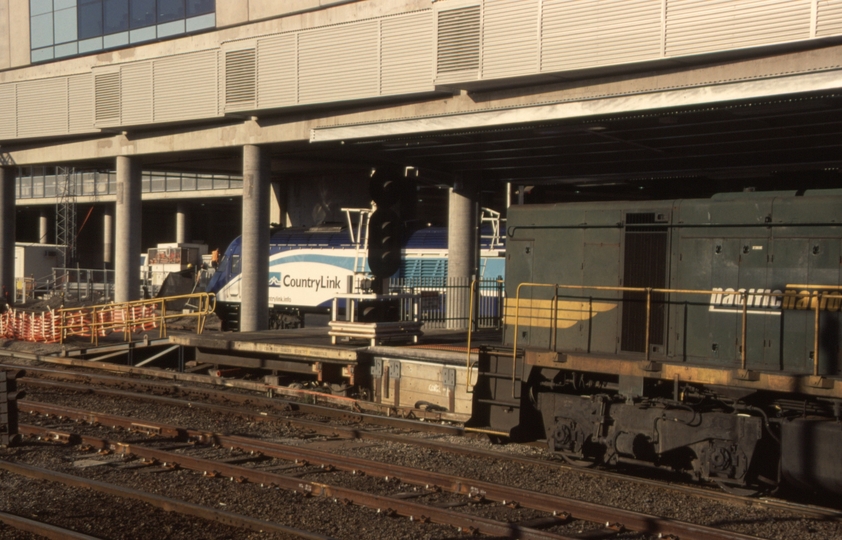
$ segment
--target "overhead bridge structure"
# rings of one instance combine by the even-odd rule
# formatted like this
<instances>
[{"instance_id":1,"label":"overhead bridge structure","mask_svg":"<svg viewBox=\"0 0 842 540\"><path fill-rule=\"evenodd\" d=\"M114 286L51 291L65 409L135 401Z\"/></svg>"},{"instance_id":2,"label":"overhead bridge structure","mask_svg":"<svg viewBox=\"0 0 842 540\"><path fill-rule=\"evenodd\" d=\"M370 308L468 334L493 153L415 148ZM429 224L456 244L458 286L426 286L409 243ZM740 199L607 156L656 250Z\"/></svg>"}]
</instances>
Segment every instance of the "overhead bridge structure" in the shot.
<instances>
[{"instance_id":1,"label":"overhead bridge structure","mask_svg":"<svg viewBox=\"0 0 842 540\"><path fill-rule=\"evenodd\" d=\"M154 225L140 218L149 198L141 188L144 171L228 175L243 179L222 194L233 202L208 221L231 222L243 237L243 330L266 329L269 224L310 225L335 219L342 207L367 205L368 170L386 165L410 169L416 190L447 188L451 233L449 270L452 277L470 277L473 267L471 229L481 193L515 195L528 204L530 193L565 200L629 197L674 197L744 189L797 189L838 185L842 123L842 0L335 0L299 0L295 2L201 2L202 14L183 12L180 19L130 20L125 29L107 20L88 38L90 7L32 11L25 2L0 0L0 280L11 291L15 240L25 233L15 218L21 176L56 166L116 175L116 186L94 200L115 223L114 254L118 301L134 300L143 231ZM198 212L211 193L198 192L177 195Z\"/></svg>"}]
</instances>

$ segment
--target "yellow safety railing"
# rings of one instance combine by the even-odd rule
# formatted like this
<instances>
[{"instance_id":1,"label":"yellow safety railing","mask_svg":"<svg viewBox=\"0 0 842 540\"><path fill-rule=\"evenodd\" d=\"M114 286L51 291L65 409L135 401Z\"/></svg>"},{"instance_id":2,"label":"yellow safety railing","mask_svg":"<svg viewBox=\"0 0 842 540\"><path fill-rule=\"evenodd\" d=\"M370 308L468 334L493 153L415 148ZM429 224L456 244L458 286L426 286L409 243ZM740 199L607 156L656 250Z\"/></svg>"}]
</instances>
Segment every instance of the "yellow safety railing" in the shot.
<instances>
[{"instance_id":1,"label":"yellow safety railing","mask_svg":"<svg viewBox=\"0 0 842 540\"><path fill-rule=\"evenodd\" d=\"M132 332L151 331L157 327L160 339L167 336L167 321L174 319L197 318L196 330L197 334L202 334L207 316L214 312L216 305L216 294L203 292L191 294L128 302L71 308L62 308L55 311L57 321L56 330L60 331L60 343L70 336L90 336L92 344L97 344L99 337L103 337L113 332L123 332L125 341L132 342ZM189 305L194 311L168 313L167 308L177 303L181 305Z\"/></svg>"},{"instance_id":2,"label":"yellow safety railing","mask_svg":"<svg viewBox=\"0 0 842 540\"><path fill-rule=\"evenodd\" d=\"M602 286L531 283L524 282L518 285L516 290L512 359L512 392L515 393L517 348L520 319L521 290L525 287L540 288L554 288L554 294L551 305L551 322L550 326L552 334L550 350L557 350L557 336L559 312L558 306L559 298L559 291L568 290L585 291L637 292L646 294L645 347L645 361L650 361L651 317L652 294L675 294L698 295L730 294L741 297L739 303L734 302L735 307L742 306L741 317L740 363L742 371L747 369L747 327L748 297L775 297L782 298L793 295L789 292L746 291L744 290L734 291L682 289ZM820 311L827 301L832 300L842 301L842 294L825 292L818 290L810 293L810 306L815 312L812 375L819 378L819 355ZM468 383L470 379L472 366L468 350ZM469 326L468 343L470 348L471 329ZM619 303L624 301L621 297L615 300ZM797 289L803 286L790 286Z\"/></svg>"}]
</instances>

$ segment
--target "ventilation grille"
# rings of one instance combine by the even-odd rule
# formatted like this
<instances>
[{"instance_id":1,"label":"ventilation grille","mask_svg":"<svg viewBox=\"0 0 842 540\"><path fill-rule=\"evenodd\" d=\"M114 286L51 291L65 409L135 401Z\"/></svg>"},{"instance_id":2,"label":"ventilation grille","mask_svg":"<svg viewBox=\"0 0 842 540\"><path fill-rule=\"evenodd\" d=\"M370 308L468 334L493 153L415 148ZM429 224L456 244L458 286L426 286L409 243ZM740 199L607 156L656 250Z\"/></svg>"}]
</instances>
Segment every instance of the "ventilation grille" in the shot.
<instances>
[{"instance_id":1,"label":"ventilation grille","mask_svg":"<svg viewBox=\"0 0 842 540\"><path fill-rule=\"evenodd\" d=\"M480 6L473 6L440 12L438 18L437 73L441 74L472 70L477 70L479 66L480 36Z\"/></svg>"},{"instance_id":2,"label":"ventilation grille","mask_svg":"<svg viewBox=\"0 0 842 540\"><path fill-rule=\"evenodd\" d=\"M256 100L256 55L253 49L227 52L225 56L225 103L234 105L252 103Z\"/></svg>"},{"instance_id":3,"label":"ventilation grille","mask_svg":"<svg viewBox=\"0 0 842 540\"><path fill-rule=\"evenodd\" d=\"M120 72L114 72L112 73L99 74L95 76L95 119L96 123L110 122L119 122L120 114Z\"/></svg>"}]
</instances>

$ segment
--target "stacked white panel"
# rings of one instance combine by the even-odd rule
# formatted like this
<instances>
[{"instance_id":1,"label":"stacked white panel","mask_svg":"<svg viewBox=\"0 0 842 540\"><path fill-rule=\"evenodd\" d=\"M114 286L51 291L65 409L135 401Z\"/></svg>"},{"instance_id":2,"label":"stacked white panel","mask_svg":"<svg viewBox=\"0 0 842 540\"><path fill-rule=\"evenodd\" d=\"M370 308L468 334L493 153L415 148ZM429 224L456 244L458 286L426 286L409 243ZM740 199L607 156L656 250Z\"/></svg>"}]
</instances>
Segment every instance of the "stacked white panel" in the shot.
<instances>
[{"instance_id":1,"label":"stacked white panel","mask_svg":"<svg viewBox=\"0 0 842 540\"><path fill-rule=\"evenodd\" d=\"M154 122L161 122L212 117L217 116L218 110L217 79L218 79L217 68L218 64L216 51L202 51L194 53L163 58L154 60Z\"/></svg>"},{"instance_id":2,"label":"stacked white panel","mask_svg":"<svg viewBox=\"0 0 842 540\"><path fill-rule=\"evenodd\" d=\"M542 37L541 72L552 72L650 60L660 58L662 50L662 0L578 0L574 2L567 0L544 0L541 30Z\"/></svg>"},{"instance_id":3,"label":"stacked white panel","mask_svg":"<svg viewBox=\"0 0 842 540\"><path fill-rule=\"evenodd\" d=\"M310 31L304 31L299 34L299 103L328 102L373 97L379 95L379 22L373 20L354 24L322 28Z\"/></svg>"},{"instance_id":4,"label":"stacked white panel","mask_svg":"<svg viewBox=\"0 0 842 540\"><path fill-rule=\"evenodd\" d=\"M83 133L93 131L94 115L93 76L89 74L68 77L68 100L69 104L68 119L68 133Z\"/></svg>"},{"instance_id":5,"label":"stacked white panel","mask_svg":"<svg viewBox=\"0 0 842 540\"><path fill-rule=\"evenodd\" d=\"M8 84L0 85L0 140L5 139L17 138L17 115L16 84Z\"/></svg>"},{"instance_id":6,"label":"stacked white panel","mask_svg":"<svg viewBox=\"0 0 842 540\"><path fill-rule=\"evenodd\" d=\"M18 83L17 100L18 128L17 136L22 138L67 133L68 129L67 122L68 115L67 100L67 81L65 77L30 81Z\"/></svg>"},{"instance_id":7,"label":"stacked white panel","mask_svg":"<svg viewBox=\"0 0 842 540\"><path fill-rule=\"evenodd\" d=\"M153 89L152 66L151 61L122 65L120 69L121 89L121 125L130 125L147 124L153 122L153 109L152 105Z\"/></svg>"},{"instance_id":8,"label":"stacked white panel","mask_svg":"<svg viewBox=\"0 0 842 540\"><path fill-rule=\"evenodd\" d=\"M823 37L842 34L842 0L818 0L816 22L816 37Z\"/></svg>"},{"instance_id":9,"label":"stacked white panel","mask_svg":"<svg viewBox=\"0 0 842 540\"><path fill-rule=\"evenodd\" d=\"M298 85L297 66L297 34L290 33L258 40L257 45L257 92L258 108L271 108L295 105L298 101L297 90Z\"/></svg>"},{"instance_id":10,"label":"stacked white panel","mask_svg":"<svg viewBox=\"0 0 842 540\"><path fill-rule=\"evenodd\" d=\"M537 0L486 0L483 11L482 66L481 78L485 79L509 77L536 73L538 69L539 21L541 3Z\"/></svg>"},{"instance_id":11,"label":"stacked white panel","mask_svg":"<svg viewBox=\"0 0 842 540\"><path fill-rule=\"evenodd\" d=\"M432 10L409 15L382 19L380 45L381 49L380 64L381 76L380 95L391 95L429 91L433 89L433 69L434 31Z\"/></svg>"},{"instance_id":12,"label":"stacked white panel","mask_svg":"<svg viewBox=\"0 0 842 540\"><path fill-rule=\"evenodd\" d=\"M728 50L808 39L810 35L812 0L668 0L666 15L666 55L671 57L723 50Z\"/></svg>"}]
</instances>

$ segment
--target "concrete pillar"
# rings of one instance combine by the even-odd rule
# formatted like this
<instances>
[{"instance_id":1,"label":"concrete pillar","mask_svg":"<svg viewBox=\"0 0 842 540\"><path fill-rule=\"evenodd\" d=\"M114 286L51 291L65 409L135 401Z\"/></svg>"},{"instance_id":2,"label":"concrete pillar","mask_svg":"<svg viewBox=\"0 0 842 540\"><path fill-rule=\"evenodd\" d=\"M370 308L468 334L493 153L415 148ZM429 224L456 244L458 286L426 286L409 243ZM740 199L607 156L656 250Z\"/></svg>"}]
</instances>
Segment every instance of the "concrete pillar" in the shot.
<instances>
[{"instance_id":1,"label":"concrete pillar","mask_svg":"<svg viewBox=\"0 0 842 540\"><path fill-rule=\"evenodd\" d=\"M116 235L115 250L115 302L119 303L140 299L141 208L141 168L136 158L125 156L119 156L116 163L117 183L115 214L115 231Z\"/></svg>"},{"instance_id":2,"label":"concrete pillar","mask_svg":"<svg viewBox=\"0 0 842 540\"><path fill-rule=\"evenodd\" d=\"M242 270L241 295L240 332L268 330L268 276L270 231L269 227L270 167L266 150L254 145L245 145L243 149L243 206L241 266Z\"/></svg>"},{"instance_id":3,"label":"concrete pillar","mask_svg":"<svg viewBox=\"0 0 842 540\"><path fill-rule=\"evenodd\" d=\"M15 169L11 167L0 167L0 293L5 301L12 302L14 298L15 244L15 225L16 219L15 196Z\"/></svg>"},{"instance_id":4,"label":"concrete pillar","mask_svg":"<svg viewBox=\"0 0 842 540\"><path fill-rule=\"evenodd\" d=\"M103 217L103 262L107 265L112 265L114 261L113 252L114 254L113 225L113 219L114 211L111 205L106 205Z\"/></svg>"},{"instance_id":5,"label":"concrete pillar","mask_svg":"<svg viewBox=\"0 0 842 540\"><path fill-rule=\"evenodd\" d=\"M473 185L458 181L450 191L449 198L448 227L448 284L452 287L447 293L447 327L455 329L467 328L470 305L469 287L475 271L476 233L475 190Z\"/></svg>"},{"instance_id":6,"label":"concrete pillar","mask_svg":"<svg viewBox=\"0 0 842 540\"><path fill-rule=\"evenodd\" d=\"M180 202L177 203L176 220L176 243L187 243L187 207L186 203Z\"/></svg>"},{"instance_id":7,"label":"concrete pillar","mask_svg":"<svg viewBox=\"0 0 842 540\"><path fill-rule=\"evenodd\" d=\"M40 211L39 220L39 244L48 244L48 213L46 208L42 208Z\"/></svg>"}]
</instances>

